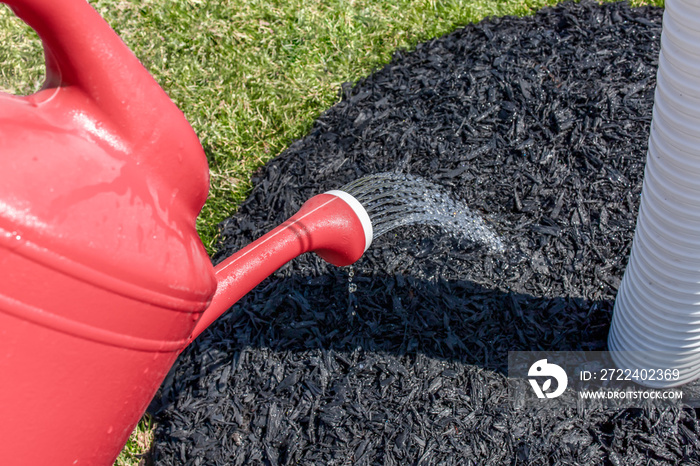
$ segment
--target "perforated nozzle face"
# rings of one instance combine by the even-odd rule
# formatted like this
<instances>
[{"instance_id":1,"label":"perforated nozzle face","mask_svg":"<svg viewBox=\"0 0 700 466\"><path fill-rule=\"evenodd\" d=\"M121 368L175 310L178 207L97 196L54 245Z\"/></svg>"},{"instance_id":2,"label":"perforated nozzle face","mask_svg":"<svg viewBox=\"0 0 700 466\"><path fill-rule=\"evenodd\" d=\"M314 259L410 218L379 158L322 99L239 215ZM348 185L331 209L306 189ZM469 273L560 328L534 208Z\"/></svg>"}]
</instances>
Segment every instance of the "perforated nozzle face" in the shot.
<instances>
[{"instance_id":1,"label":"perforated nozzle face","mask_svg":"<svg viewBox=\"0 0 700 466\"><path fill-rule=\"evenodd\" d=\"M365 242L364 251L366 251L371 245L373 237L373 228L371 220L366 210L358 200L350 194L341 190L332 190L325 193L338 197L347 203L355 213L360 221L365 235Z\"/></svg>"}]
</instances>

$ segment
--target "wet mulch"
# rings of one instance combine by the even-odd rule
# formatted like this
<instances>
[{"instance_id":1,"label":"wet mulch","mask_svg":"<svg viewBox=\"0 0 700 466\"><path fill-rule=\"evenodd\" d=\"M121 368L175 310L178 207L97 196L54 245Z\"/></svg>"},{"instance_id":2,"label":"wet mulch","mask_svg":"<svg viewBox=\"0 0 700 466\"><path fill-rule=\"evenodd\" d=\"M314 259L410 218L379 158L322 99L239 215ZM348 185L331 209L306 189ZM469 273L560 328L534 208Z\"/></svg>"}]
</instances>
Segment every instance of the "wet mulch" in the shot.
<instances>
[{"instance_id":1,"label":"wet mulch","mask_svg":"<svg viewBox=\"0 0 700 466\"><path fill-rule=\"evenodd\" d=\"M223 223L220 260L292 215L307 198L370 173L399 171L429 178L485 216L522 257L493 257L477 247L457 243L433 227L404 228L381 237L354 267L334 268L311 254L294 260L257 287L182 354L153 405L158 424L154 453L156 464L388 464L697 464L700 428L693 408L603 409L527 407L515 410L507 398L507 355L509 350L605 350L614 297L624 271L634 229L650 123L663 10L655 8L632 9L625 4L566 3L525 18L493 18L420 45L413 53L397 52L391 63L360 82L342 87L342 100L318 119L310 133L256 174L254 191L235 216Z\"/></svg>"}]
</instances>

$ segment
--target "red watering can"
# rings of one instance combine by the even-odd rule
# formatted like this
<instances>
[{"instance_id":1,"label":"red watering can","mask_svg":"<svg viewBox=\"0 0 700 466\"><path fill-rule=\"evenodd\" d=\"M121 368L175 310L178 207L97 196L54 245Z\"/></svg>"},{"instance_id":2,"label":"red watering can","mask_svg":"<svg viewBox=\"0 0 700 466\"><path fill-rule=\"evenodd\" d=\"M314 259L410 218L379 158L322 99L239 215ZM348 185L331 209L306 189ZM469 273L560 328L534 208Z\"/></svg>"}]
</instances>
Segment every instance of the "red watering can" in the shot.
<instances>
[{"instance_id":1,"label":"red watering can","mask_svg":"<svg viewBox=\"0 0 700 466\"><path fill-rule=\"evenodd\" d=\"M47 79L41 91L29 96L0 95L0 424L0 465L112 464L179 353L212 322L244 294L286 262L307 251L314 251L335 265L347 265L357 260L371 242L371 225L361 205L341 191L323 194L310 199L294 217L213 269L196 232L195 221L208 193L208 166L197 137L181 113L124 44L85 0L6 0L15 13L37 31L44 44Z\"/></svg>"}]
</instances>

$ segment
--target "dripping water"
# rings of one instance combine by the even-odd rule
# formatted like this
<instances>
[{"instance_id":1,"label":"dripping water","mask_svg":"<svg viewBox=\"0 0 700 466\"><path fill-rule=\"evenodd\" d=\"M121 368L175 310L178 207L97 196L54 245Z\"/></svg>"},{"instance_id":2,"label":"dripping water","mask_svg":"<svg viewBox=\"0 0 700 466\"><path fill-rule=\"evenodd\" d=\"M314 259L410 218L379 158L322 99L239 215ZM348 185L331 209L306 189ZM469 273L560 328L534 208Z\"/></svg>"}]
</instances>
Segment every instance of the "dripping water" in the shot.
<instances>
[{"instance_id":1,"label":"dripping water","mask_svg":"<svg viewBox=\"0 0 700 466\"><path fill-rule=\"evenodd\" d=\"M457 238L481 245L494 253L504 253L506 249L500 237L489 227L484 219L470 210L464 203L454 199L439 186L420 177L406 174L386 172L367 176L354 181L340 188L357 199L367 212L372 222L374 239L396 228L419 224L434 225Z\"/></svg>"},{"instance_id":2,"label":"dripping water","mask_svg":"<svg viewBox=\"0 0 700 466\"><path fill-rule=\"evenodd\" d=\"M351 294L357 291L357 286L353 281L354 273L354 269L351 265L348 274L348 292Z\"/></svg>"}]
</instances>

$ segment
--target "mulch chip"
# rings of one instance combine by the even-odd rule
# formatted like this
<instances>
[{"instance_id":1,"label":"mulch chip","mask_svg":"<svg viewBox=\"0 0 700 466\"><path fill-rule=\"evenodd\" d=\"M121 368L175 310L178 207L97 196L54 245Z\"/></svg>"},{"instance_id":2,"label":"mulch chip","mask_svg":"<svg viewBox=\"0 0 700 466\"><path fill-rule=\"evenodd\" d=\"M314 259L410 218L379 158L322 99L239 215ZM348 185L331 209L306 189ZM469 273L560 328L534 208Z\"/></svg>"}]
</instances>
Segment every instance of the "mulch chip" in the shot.
<instances>
[{"instance_id":1,"label":"mulch chip","mask_svg":"<svg viewBox=\"0 0 700 466\"><path fill-rule=\"evenodd\" d=\"M393 231L379 238L356 265L338 269L309 254L292 261L249 293L184 352L165 381L151 408L158 415L154 456L157 464L315 464L320 465L361 464L699 464L700 427L695 409L653 407L641 409L514 407L509 403L506 379L508 350L605 350L615 294L630 252L648 139L660 39L662 9L585 2L563 4L524 18L492 18L422 44L414 52L397 52L391 63L354 85L342 86L342 100L319 118L310 133L256 173L253 192L235 216L223 223L217 262L291 216L307 198L368 174L392 170L422 176L439 185L489 220L513 251L502 257L457 241L433 227L419 226Z\"/></svg>"}]
</instances>

